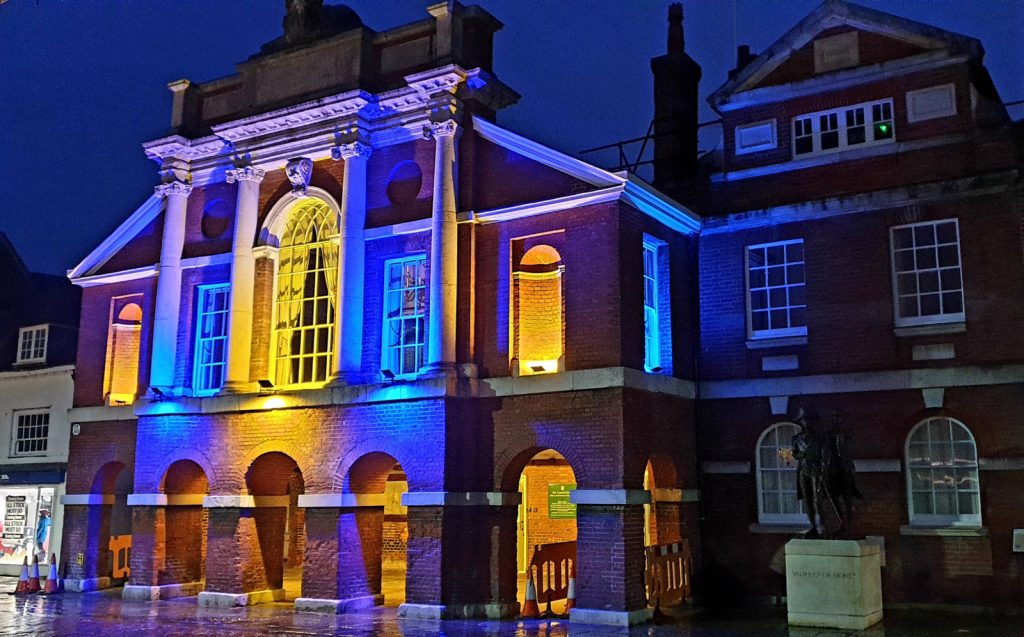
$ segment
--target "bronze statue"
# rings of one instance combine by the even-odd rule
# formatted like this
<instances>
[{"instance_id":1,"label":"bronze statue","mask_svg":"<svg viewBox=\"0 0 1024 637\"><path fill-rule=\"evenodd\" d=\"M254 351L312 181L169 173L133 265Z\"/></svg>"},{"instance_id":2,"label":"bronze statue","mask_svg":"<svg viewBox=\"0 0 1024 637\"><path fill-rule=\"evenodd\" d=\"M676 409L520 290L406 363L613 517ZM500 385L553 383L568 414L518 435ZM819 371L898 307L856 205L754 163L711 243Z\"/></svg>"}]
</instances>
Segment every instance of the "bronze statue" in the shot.
<instances>
[{"instance_id":1,"label":"bronze statue","mask_svg":"<svg viewBox=\"0 0 1024 637\"><path fill-rule=\"evenodd\" d=\"M853 462L844 453L844 437L839 430L841 419L837 413L833 413L831 430L825 430L816 414L806 415L801 407L793 421L802 429L794 437L792 443L793 457L798 461L797 478L798 499L803 501L811 527L806 537L810 538L843 536L849 528L852 517L852 498L863 498L855 485ZM831 532L825 519L829 508L838 520L838 527ZM821 534L818 527L819 518L821 522Z\"/></svg>"}]
</instances>

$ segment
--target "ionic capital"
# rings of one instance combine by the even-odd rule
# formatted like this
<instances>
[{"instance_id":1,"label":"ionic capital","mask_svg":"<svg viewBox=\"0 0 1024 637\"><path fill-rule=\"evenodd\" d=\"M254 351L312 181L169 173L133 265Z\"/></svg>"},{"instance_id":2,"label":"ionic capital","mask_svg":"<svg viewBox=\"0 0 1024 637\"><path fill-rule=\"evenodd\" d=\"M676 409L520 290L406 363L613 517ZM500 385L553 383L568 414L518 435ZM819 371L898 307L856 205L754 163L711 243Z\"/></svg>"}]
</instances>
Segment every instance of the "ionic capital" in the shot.
<instances>
[{"instance_id":1,"label":"ionic capital","mask_svg":"<svg viewBox=\"0 0 1024 637\"><path fill-rule=\"evenodd\" d=\"M154 190L157 195L163 197L177 196L184 197L188 197L193 188L191 184L179 181L173 181L168 183L156 186Z\"/></svg>"},{"instance_id":2,"label":"ionic capital","mask_svg":"<svg viewBox=\"0 0 1024 637\"><path fill-rule=\"evenodd\" d=\"M247 181L259 183L265 178L266 171L249 165L244 167L228 170L226 173L226 179L227 183L231 183Z\"/></svg>"},{"instance_id":3,"label":"ionic capital","mask_svg":"<svg viewBox=\"0 0 1024 637\"><path fill-rule=\"evenodd\" d=\"M347 160L351 158L358 157L364 160L368 160L372 152L372 147L362 142L356 141L351 143L339 144L332 153L332 157L336 160Z\"/></svg>"},{"instance_id":4,"label":"ionic capital","mask_svg":"<svg viewBox=\"0 0 1024 637\"><path fill-rule=\"evenodd\" d=\"M455 135L458 129L458 125L454 119L450 119L443 121L430 123L429 127L424 126L424 137L428 139L440 137L450 137Z\"/></svg>"}]
</instances>

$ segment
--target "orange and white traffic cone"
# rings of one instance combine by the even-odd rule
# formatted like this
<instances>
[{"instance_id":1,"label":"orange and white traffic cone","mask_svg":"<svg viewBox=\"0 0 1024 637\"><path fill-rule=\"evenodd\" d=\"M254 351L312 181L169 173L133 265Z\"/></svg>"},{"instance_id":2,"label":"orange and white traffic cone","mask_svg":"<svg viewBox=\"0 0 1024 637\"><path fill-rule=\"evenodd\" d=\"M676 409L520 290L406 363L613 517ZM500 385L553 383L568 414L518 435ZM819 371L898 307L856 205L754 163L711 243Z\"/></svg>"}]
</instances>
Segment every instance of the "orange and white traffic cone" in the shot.
<instances>
[{"instance_id":1,"label":"orange and white traffic cone","mask_svg":"<svg viewBox=\"0 0 1024 637\"><path fill-rule=\"evenodd\" d=\"M15 590L15 595L23 595L28 594L28 569L27 558L25 556L18 583Z\"/></svg>"},{"instance_id":2,"label":"orange and white traffic cone","mask_svg":"<svg viewBox=\"0 0 1024 637\"><path fill-rule=\"evenodd\" d=\"M41 589L40 582L38 564L38 559L34 557L32 565L32 570L27 583L27 593L32 594L38 593Z\"/></svg>"},{"instance_id":3,"label":"orange and white traffic cone","mask_svg":"<svg viewBox=\"0 0 1024 637\"><path fill-rule=\"evenodd\" d=\"M567 598L565 607L566 613L576 606L575 574L575 569L573 569L569 579L567 593Z\"/></svg>"},{"instance_id":4,"label":"orange and white traffic cone","mask_svg":"<svg viewBox=\"0 0 1024 637\"><path fill-rule=\"evenodd\" d=\"M54 594L59 592L58 578L55 554L52 554L48 574L42 593L46 595Z\"/></svg>"},{"instance_id":5,"label":"orange and white traffic cone","mask_svg":"<svg viewBox=\"0 0 1024 637\"><path fill-rule=\"evenodd\" d=\"M525 600L522 608L521 617L533 619L539 617L540 613L537 601L536 589L531 576L527 579Z\"/></svg>"}]
</instances>

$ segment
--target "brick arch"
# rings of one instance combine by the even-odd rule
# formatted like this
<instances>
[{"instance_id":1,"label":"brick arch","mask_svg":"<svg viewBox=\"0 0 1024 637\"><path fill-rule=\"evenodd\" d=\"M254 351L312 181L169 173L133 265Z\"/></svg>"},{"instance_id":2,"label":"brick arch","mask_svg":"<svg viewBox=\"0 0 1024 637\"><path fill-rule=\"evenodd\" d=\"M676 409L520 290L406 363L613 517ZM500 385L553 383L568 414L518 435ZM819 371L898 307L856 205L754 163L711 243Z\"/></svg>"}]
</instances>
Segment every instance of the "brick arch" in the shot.
<instances>
[{"instance_id":1,"label":"brick arch","mask_svg":"<svg viewBox=\"0 0 1024 637\"><path fill-rule=\"evenodd\" d=\"M296 443L287 442L280 440L270 440L257 445L246 452L236 466L241 480L238 488L244 489L246 487L245 476L256 460L261 456L271 452L278 452L291 458L299 468L305 482L310 482L310 478L313 474L311 462L308 457L310 454L308 449L299 449Z\"/></svg>"},{"instance_id":2,"label":"brick arch","mask_svg":"<svg viewBox=\"0 0 1024 637\"><path fill-rule=\"evenodd\" d=\"M298 487L303 491L305 479L299 466L292 456L278 451L269 451L258 456L247 466L245 477L246 490L251 495L288 495L290 486L294 480L296 470L298 470Z\"/></svg>"},{"instance_id":3,"label":"brick arch","mask_svg":"<svg viewBox=\"0 0 1024 637\"><path fill-rule=\"evenodd\" d=\"M123 473L126 469L126 465L118 461L113 461L103 464L96 472L90 490L92 494L112 495L116 493L116 486L122 477Z\"/></svg>"},{"instance_id":4,"label":"brick arch","mask_svg":"<svg viewBox=\"0 0 1024 637\"><path fill-rule=\"evenodd\" d=\"M214 465L205 454L195 450L190 450L184 453L168 459L153 475L160 477L158 487L160 493L164 492L164 484L169 471L173 465L179 462L192 462L202 471L206 478L208 488L212 485L216 484L216 473L214 470Z\"/></svg>"},{"instance_id":5,"label":"brick arch","mask_svg":"<svg viewBox=\"0 0 1024 637\"><path fill-rule=\"evenodd\" d=\"M518 490L519 478L529 461L537 454L548 449L555 451L564 457L572 470L579 488L586 488L588 481L585 472L585 465L579 457L569 448L565 449L549 445L535 445L517 450L506 449L495 461L495 486L497 490L505 492L514 492Z\"/></svg>"},{"instance_id":6,"label":"brick arch","mask_svg":"<svg viewBox=\"0 0 1024 637\"><path fill-rule=\"evenodd\" d=\"M391 455L383 452L370 452L359 457L350 467L344 478L343 492L348 493L378 494L384 493L389 474L396 465L405 470L404 466L395 458Z\"/></svg>"},{"instance_id":7,"label":"brick arch","mask_svg":"<svg viewBox=\"0 0 1024 637\"><path fill-rule=\"evenodd\" d=\"M394 463L400 465L405 473L410 490L422 490L431 486L422 483L422 477L416 481L408 470L416 464L408 455L395 449L389 450L382 449L380 445L365 444L353 447L343 455L336 467L333 477L332 491L349 493L354 492L348 490L351 470L359 461L374 454L381 454L389 457L394 460Z\"/></svg>"},{"instance_id":8,"label":"brick arch","mask_svg":"<svg viewBox=\"0 0 1024 637\"><path fill-rule=\"evenodd\" d=\"M654 453L649 456L647 462L643 464L645 472L648 465L650 466L652 484L654 488L680 489L684 487L682 483L681 474L675 460L672 456L661 453ZM632 483L632 479L628 479L624 482L628 484ZM641 473L640 478L640 484L643 484L643 476Z\"/></svg>"},{"instance_id":9,"label":"brick arch","mask_svg":"<svg viewBox=\"0 0 1024 637\"><path fill-rule=\"evenodd\" d=\"M176 494L188 494L209 493L209 480L208 475L201 465L190 459L179 459L170 463L162 475L159 487L161 493Z\"/></svg>"}]
</instances>

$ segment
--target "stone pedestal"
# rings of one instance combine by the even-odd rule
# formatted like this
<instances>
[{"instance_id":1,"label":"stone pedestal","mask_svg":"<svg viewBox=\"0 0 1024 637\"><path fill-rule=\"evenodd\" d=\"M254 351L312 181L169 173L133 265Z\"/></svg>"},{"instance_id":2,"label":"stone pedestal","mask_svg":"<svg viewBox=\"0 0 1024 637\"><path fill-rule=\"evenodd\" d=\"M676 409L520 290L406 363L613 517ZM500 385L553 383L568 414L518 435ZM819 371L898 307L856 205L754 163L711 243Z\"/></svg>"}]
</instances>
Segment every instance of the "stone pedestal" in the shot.
<instances>
[{"instance_id":1,"label":"stone pedestal","mask_svg":"<svg viewBox=\"0 0 1024 637\"><path fill-rule=\"evenodd\" d=\"M880 621L883 616L880 569L880 548L863 540L796 540L788 541L785 548L788 609L788 621L790 625L862 630Z\"/></svg>"}]
</instances>

